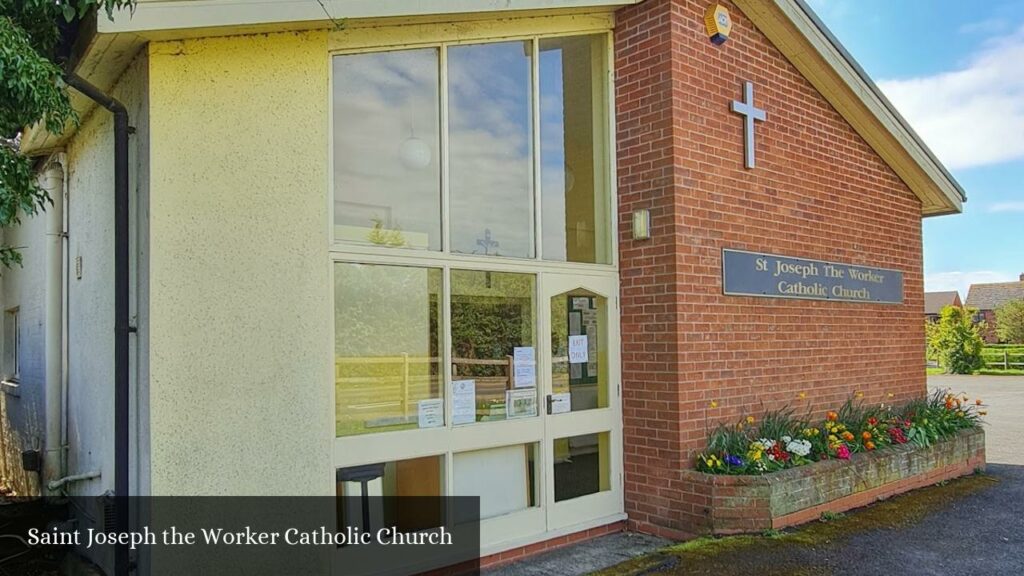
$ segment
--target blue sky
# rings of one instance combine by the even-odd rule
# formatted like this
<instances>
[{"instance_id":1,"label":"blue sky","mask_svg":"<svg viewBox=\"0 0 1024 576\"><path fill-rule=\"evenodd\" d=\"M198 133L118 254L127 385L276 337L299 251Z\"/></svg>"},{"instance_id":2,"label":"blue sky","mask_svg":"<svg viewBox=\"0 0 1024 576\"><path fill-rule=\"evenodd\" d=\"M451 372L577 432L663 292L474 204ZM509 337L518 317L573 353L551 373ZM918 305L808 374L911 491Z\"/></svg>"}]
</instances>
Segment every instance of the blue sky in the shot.
<instances>
[{"instance_id":1,"label":"blue sky","mask_svg":"<svg viewBox=\"0 0 1024 576\"><path fill-rule=\"evenodd\" d=\"M958 290L964 298L971 283L1016 280L1024 270L1024 3L1020 0L969 1L957 0L808 0L812 7L955 176L969 196L963 214L929 218L924 221L924 262L926 290Z\"/></svg>"}]
</instances>

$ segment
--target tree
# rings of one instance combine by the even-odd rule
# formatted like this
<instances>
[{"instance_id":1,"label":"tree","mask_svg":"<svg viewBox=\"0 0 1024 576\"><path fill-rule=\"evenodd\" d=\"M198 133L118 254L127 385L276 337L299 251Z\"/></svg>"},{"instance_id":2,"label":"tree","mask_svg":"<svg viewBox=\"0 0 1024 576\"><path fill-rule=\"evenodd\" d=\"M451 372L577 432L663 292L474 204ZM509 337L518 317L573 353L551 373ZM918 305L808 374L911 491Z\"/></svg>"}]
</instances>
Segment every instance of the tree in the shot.
<instances>
[{"instance_id":1,"label":"tree","mask_svg":"<svg viewBox=\"0 0 1024 576\"><path fill-rule=\"evenodd\" d=\"M21 129L39 123L52 133L61 134L66 126L78 120L71 106L59 56L63 32L69 29L96 8L102 8L110 18L115 10L133 7L135 0L0 0L0 229L18 225L22 215L33 216L53 201L37 182L31 159L20 151ZM15 247L4 244L0 246L0 263L6 268L22 262L21 255Z\"/></svg>"},{"instance_id":2,"label":"tree","mask_svg":"<svg viewBox=\"0 0 1024 576\"><path fill-rule=\"evenodd\" d=\"M1024 300L1010 301L996 310L996 333L1001 342L1017 344L1024 344Z\"/></svg>"},{"instance_id":3,"label":"tree","mask_svg":"<svg viewBox=\"0 0 1024 576\"><path fill-rule=\"evenodd\" d=\"M977 309L946 306L941 311L939 320L926 327L927 344L930 357L935 357L947 373L960 374L969 374L983 366L981 352L984 344L980 332L983 328L983 323L977 325L973 321L973 316L977 313Z\"/></svg>"}]
</instances>

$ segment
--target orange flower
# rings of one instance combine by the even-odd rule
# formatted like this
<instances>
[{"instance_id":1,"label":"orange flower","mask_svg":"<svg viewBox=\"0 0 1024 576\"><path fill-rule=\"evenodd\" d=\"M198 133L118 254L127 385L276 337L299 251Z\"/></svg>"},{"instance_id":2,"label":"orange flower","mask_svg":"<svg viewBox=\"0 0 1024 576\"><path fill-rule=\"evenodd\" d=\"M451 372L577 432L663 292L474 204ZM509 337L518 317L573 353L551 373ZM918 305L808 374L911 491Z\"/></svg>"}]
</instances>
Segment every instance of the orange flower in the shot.
<instances>
[{"instance_id":1,"label":"orange flower","mask_svg":"<svg viewBox=\"0 0 1024 576\"><path fill-rule=\"evenodd\" d=\"M853 434L851 432L847 431L842 434L842 437L847 441L851 441L855 438Z\"/></svg>"},{"instance_id":2,"label":"orange flower","mask_svg":"<svg viewBox=\"0 0 1024 576\"><path fill-rule=\"evenodd\" d=\"M833 411L829 411L826 415L826 420L834 422L838 419L838 415L837 413Z\"/></svg>"},{"instance_id":3,"label":"orange flower","mask_svg":"<svg viewBox=\"0 0 1024 576\"><path fill-rule=\"evenodd\" d=\"M866 449L870 451L875 449L877 447L876 446L873 442L869 441L865 444Z\"/></svg>"},{"instance_id":4,"label":"orange flower","mask_svg":"<svg viewBox=\"0 0 1024 576\"><path fill-rule=\"evenodd\" d=\"M978 399L976 399L975 403L977 406L981 406L983 402L982 401L980 398Z\"/></svg>"},{"instance_id":5,"label":"orange flower","mask_svg":"<svg viewBox=\"0 0 1024 576\"><path fill-rule=\"evenodd\" d=\"M872 438L872 434L868 431L863 431L862 436L863 440L867 441L871 439Z\"/></svg>"}]
</instances>

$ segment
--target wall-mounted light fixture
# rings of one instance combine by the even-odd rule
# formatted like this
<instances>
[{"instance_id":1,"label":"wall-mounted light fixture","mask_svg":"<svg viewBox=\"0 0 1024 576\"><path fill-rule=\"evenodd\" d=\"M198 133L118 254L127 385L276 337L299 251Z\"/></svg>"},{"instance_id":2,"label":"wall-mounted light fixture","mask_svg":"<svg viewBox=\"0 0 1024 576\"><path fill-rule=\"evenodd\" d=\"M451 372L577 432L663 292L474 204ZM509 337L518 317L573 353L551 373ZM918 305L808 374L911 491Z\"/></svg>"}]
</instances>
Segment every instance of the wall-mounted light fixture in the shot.
<instances>
[{"instance_id":1,"label":"wall-mounted light fixture","mask_svg":"<svg viewBox=\"0 0 1024 576\"><path fill-rule=\"evenodd\" d=\"M632 216L632 231L634 240L643 240L650 239L651 217L648 209L638 209L633 211Z\"/></svg>"}]
</instances>

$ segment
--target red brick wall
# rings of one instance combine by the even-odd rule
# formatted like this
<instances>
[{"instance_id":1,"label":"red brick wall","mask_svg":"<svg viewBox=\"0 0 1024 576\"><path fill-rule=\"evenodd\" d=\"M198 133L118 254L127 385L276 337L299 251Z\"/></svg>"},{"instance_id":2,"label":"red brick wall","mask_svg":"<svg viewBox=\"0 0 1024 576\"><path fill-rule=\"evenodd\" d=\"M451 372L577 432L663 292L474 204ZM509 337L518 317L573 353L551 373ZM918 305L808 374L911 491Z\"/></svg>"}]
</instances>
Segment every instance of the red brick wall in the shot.
<instances>
[{"instance_id":1,"label":"red brick wall","mask_svg":"<svg viewBox=\"0 0 1024 576\"><path fill-rule=\"evenodd\" d=\"M617 140L623 356L623 405L627 512L633 526L676 536L694 532L694 523L708 505L707 496L682 479L681 469L692 467L692 456L704 446L707 428L792 402L800 411L834 406L857 391L871 402L907 399L925 392L920 204L916 197L828 103L736 7L728 5L735 24L729 41L719 48L710 44L702 25L707 1L650 0L618 11L615 35ZM904 306L723 296L721 282L721 248L742 249L903 270ZM755 83L755 104L767 111L767 121L757 123L757 169L743 169L743 118L728 111L730 102L741 98L744 79ZM651 209L652 239L631 240L631 212L638 208Z\"/></svg>"}]
</instances>

